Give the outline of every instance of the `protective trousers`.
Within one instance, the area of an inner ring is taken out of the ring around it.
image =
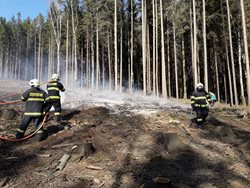
[[[55,121],[60,122],[61,118],[61,104],[60,99],[54,99],[56,100],[51,100],[51,104],[54,108],[55,109],[54,114]]]
[[[28,126],[31,122],[32,120],[34,123],[34,125],[36,129],[37,129],[40,124],[43,120],[43,116],[38,117],[28,116],[24,116],[21,122],[19,129],[17,131],[16,138],[18,139],[23,137]],[[43,133],[42,129],[41,131],[40,129],[38,133]]]
[[[205,122],[208,115],[208,109],[206,108],[199,107],[201,108],[197,108],[196,111],[196,119],[197,125],[203,125]]]

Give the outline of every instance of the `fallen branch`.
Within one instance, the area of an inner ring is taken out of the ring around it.
[[[56,169],[57,170],[61,170],[59,171],[63,170],[68,160],[70,159],[71,155],[67,154],[64,154],[62,158],[61,157],[60,162]]]
[[[102,170],[104,168],[100,167],[91,165],[86,166],[87,169],[98,170]]]
[[[51,156],[51,154],[35,154],[39,157],[45,157],[46,158]]]
[[[51,148],[57,148],[69,146],[76,145],[75,143],[67,143],[63,144],[60,144],[52,146]]]

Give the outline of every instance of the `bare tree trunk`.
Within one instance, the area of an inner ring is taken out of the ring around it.
[[[206,4],[205,0],[202,0],[203,8],[203,37],[204,53],[204,80],[205,90],[208,91],[208,77],[207,62],[207,47],[206,32],[206,11],[205,6],[206,8]]]
[[[227,89],[228,91],[227,86],[226,79],[226,75],[224,73],[224,82],[225,92],[224,96],[225,94],[225,100],[227,104],[228,99],[228,95],[227,92],[228,94]],[[231,98],[231,95],[230,96]],[[231,104],[231,106],[232,106],[232,105]]]
[[[91,57],[92,57],[91,61],[92,65],[91,72],[91,89],[95,88],[94,87],[94,81],[95,79],[94,74],[95,68],[94,63],[95,65],[94,61],[95,63],[94,58],[94,37],[92,32],[91,45]]]
[[[69,59],[68,56],[69,58],[69,21],[67,18],[67,23],[66,34],[67,32],[66,37],[66,66],[65,68],[66,72],[66,76],[65,74],[66,78],[66,84],[68,87],[69,82],[68,78],[69,72],[69,61],[68,63]]]
[[[146,33],[147,37],[147,89],[148,93],[151,93],[151,61],[150,50],[149,35],[149,25],[147,25],[147,35]]]
[[[87,30],[87,47],[86,47],[87,49],[87,53],[86,57],[87,55],[86,72],[87,72],[86,75],[87,87],[90,88],[90,68],[89,53],[89,27]]]
[[[78,19],[76,14],[76,19],[75,16],[73,5],[73,1],[71,0],[70,2],[71,12],[72,24],[73,40],[73,48],[74,50],[72,56],[73,54],[74,60],[74,64],[73,62],[74,70],[74,81],[77,81],[78,79],[78,73],[77,56],[77,49],[76,51],[77,46],[77,42],[76,35],[78,24]],[[77,15],[77,11],[76,9],[76,13]]]
[[[62,23],[61,25],[62,17],[62,13],[60,3],[59,5],[58,1],[53,1],[50,5],[50,15],[51,21],[55,39],[56,40],[57,48],[57,72],[59,75],[60,71],[60,53],[61,35],[61,29]]]
[[[192,10],[191,1],[190,3],[190,32],[191,38],[190,36],[191,54],[192,66],[193,68],[194,57],[193,59],[194,55],[194,41],[193,37],[194,39],[193,35],[194,37],[193,27]]]
[[[155,29],[156,31],[155,20],[155,0],[152,1],[153,13],[153,38],[152,36],[153,40],[153,56],[152,60],[153,60],[152,64],[153,68],[153,95],[156,95],[156,63],[155,59],[156,53],[156,47],[155,43],[156,43],[155,39],[156,41],[155,37],[156,33]]]
[[[229,41],[231,58],[232,70],[233,83],[235,104],[235,106],[238,106],[238,100],[237,89],[236,85],[235,70],[234,59],[232,41],[231,26],[230,14],[230,10],[228,2],[228,0],[226,0],[227,8],[227,13],[228,25]]]
[[[3,53],[1,49],[0,50],[0,78],[3,78],[3,71],[2,73],[3,69]]]
[[[193,4],[193,33],[194,31],[193,37],[194,35],[193,40],[194,40],[193,43],[193,60],[192,65],[193,63],[193,68],[194,84],[194,88],[195,88],[198,82],[197,75],[197,33],[196,18],[196,5],[195,0],[192,0]]]
[[[244,1],[242,0],[240,1],[242,18],[243,36],[244,46],[245,55],[246,65],[246,69],[247,77],[246,75],[247,81],[246,82],[247,87],[248,105],[250,108],[250,79],[249,62],[248,45],[247,37],[246,22],[244,6]]]
[[[81,68],[80,83],[81,87],[84,87],[84,51],[83,53],[84,49],[83,48],[85,47],[81,46]]]
[[[40,71],[41,65],[41,32],[42,28],[40,27],[42,27],[40,23],[39,34],[39,36],[38,41],[39,39],[38,48],[38,53],[37,57],[38,55],[37,68],[38,68],[37,71],[37,77],[40,81],[41,76],[40,75],[41,69]]]
[[[115,91],[118,91],[118,61],[117,63],[118,59],[118,56],[117,51],[118,53],[117,42],[117,0],[115,0],[115,6],[114,21],[114,42],[115,58]]]
[[[242,57],[241,42],[240,31],[238,31],[238,51],[239,49],[238,54],[238,56],[239,60],[238,58],[239,68],[239,72],[240,88],[241,89],[240,92],[241,90],[240,94],[242,102],[243,105],[246,106],[246,100],[244,94],[244,87],[243,83],[242,70],[242,62],[241,62],[242,60],[241,55]]]
[[[99,72],[100,74],[99,65],[99,27],[98,29],[99,25],[98,14],[97,12],[97,18],[96,23],[97,21],[96,26],[96,89],[100,88],[99,87]]]
[[[120,92],[122,92],[122,89],[123,85],[122,87],[123,77],[123,68],[122,70],[123,62],[123,50],[122,52],[123,46],[122,44],[123,40],[122,42],[123,38],[123,35],[122,37],[123,33],[122,30],[123,28],[121,24],[120,33],[121,37],[120,38],[120,85],[119,83],[120,88]]]
[[[34,78],[37,77],[37,49],[36,45],[37,39],[36,40],[36,35],[35,33],[34,42]],[[26,71],[27,67],[28,66],[25,66],[25,73],[27,70]],[[27,79],[25,74],[25,81]]]
[[[52,41],[51,36],[49,36],[49,39],[48,44],[49,42],[48,46],[49,44],[48,49],[48,63],[47,76],[47,80],[49,80],[51,76],[51,44],[52,46],[51,41]]]
[[[183,98],[185,99],[187,98],[186,79],[186,67],[185,63],[186,65],[185,56],[185,51],[184,38],[184,34],[182,37],[182,55],[183,69]]]
[[[145,6],[146,2],[145,0],[142,0],[142,54],[143,58],[142,56],[143,62],[143,90],[145,96],[147,94],[146,90],[147,92],[146,79],[146,4]]]
[[[103,91],[105,88],[105,71],[104,58],[104,46],[102,46],[102,81]]]
[[[159,0],[156,0],[155,2],[156,6],[155,4],[156,12],[155,10],[156,14],[156,37],[155,35],[156,39],[156,93],[159,98],[159,65],[158,58],[159,60],[158,55],[158,5],[157,1]]]
[[[160,0],[160,4],[161,18],[161,53],[162,57],[161,55],[162,65],[162,95],[163,97],[167,97],[166,92],[166,74],[165,59],[165,54],[164,39],[164,33],[163,18],[163,9],[162,0]]]
[[[218,65],[217,56],[217,52],[214,44],[214,53],[215,63],[215,67],[216,81],[216,87],[217,101],[221,102],[220,101],[220,89],[219,80]]]
[[[111,54],[110,49],[110,36],[108,33],[108,57],[109,67],[108,65],[109,69],[109,89],[112,90],[112,80],[111,65],[111,56],[110,52]]]
[[[168,58],[168,65],[167,63],[168,69],[168,81],[167,79],[168,85],[168,97],[170,98],[172,97],[171,90],[171,66],[170,51],[170,37],[168,27],[167,30],[167,42]]]
[[[130,71],[130,93],[132,93],[132,91],[134,83],[134,79],[133,66],[134,66],[133,63],[133,56],[134,50],[133,52],[134,48],[133,50],[134,46],[134,8],[133,10],[134,5],[134,1],[132,0],[131,1],[131,32],[130,36],[131,34],[130,43],[131,47],[130,52],[130,68],[131,66]]]
[[[174,48],[174,56],[175,72],[175,84],[176,96],[177,100],[179,98],[178,85],[178,71],[177,60],[177,56],[176,41],[176,36],[175,25],[175,21],[173,18],[173,32]]]
[[[223,24],[222,22],[223,28],[223,36],[225,45],[226,55],[227,68],[228,72],[229,85],[230,99],[230,104],[232,107],[233,103],[233,98],[232,89],[231,74],[229,59],[228,54],[228,45],[225,33],[225,24],[224,17],[223,18],[222,20]],[[222,0],[221,1],[221,6],[222,16],[224,16],[224,10],[223,12]],[[227,96],[227,92],[226,95],[224,96]]]

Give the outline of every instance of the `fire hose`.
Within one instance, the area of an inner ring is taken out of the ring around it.
[[[22,138],[18,139],[14,139],[8,138],[1,136],[0,137],[1,140],[4,140],[12,142],[17,142],[25,140],[35,135],[43,126],[46,120],[47,116],[48,113],[46,113],[41,124],[40,124],[34,132]]]
[[[3,102],[0,102],[0,106],[1,105],[4,104],[8,105],[6,104],[14,104],[20,102],[22,102],[22,100],[16,100],[14,101],[8,101],[4,102],[6,101]],[[23,92],[16,92],[18,93],[13,93],[5,95],[0,97],[0,100],[1,101],[1,99],[2,99],[12,96],[19,95]],[[46,84],[50,82],[50,79],[49,81],[43,82],[39,85],[43,85]]]

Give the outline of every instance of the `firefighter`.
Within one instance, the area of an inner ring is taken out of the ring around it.
[[[26,102],[25,105],[25,111],[24,116],[18,129],[16,135],[16,139],[20,139],[20,138],[24,137],[25,132],[29,124],[33,121],[36,129],[43,120],[44,116],[44,115],[49,109],[49,99],[47,93],[43,90],[40,87],[39,81],[36,79],[32,79],[29,83],[31,87],[31,88],[24,92],[21,98],[21,100]],[[41,129],[37,132],[36,136],[38,141],[41,141],[43,138],[43,130]]]
[[[65,92],[65,89],[62,83],[58,82],[60,81],[59,75],[55,73],[52,76],[52,80],[47,84],[47,88],[49,97],[50,98],[51,106],[53,106],[55,110],[54,111],[54,118],[57,123],[60,123],[61,117],[61,106],[60,95],[59,91]]]
[[[202,83],[198,83],[195,91],[193,91],[191,98],[191,105],[194,112],[195,110],[196,114],[196,122],[199,127],[202,127],[205,123],[206,125],[206,119],[208,115],[209,109],[209,107],[211,103],[211,99],[209,93],[205,91],[204,87]]]

